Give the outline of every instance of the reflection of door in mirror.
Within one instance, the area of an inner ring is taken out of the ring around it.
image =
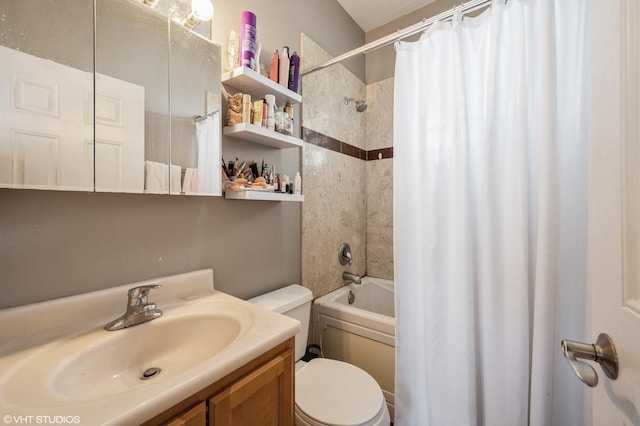
[[[93,56],[92,3],[82,0],[70,0],[62,3],[54,0],[3,0],[0,4],[1,23],[0,34],[0,187],[42,189],[93,190],[93,129],[90,118],[92,113],[91,102],[93,83]]]
[[[104,75],[96,73],[96,98],[95,103],[96,113],[95,118],[96,122],[95,155],[95,179],[96,191],[117,192],[143,192],[144,176],[144,88],[140,86]]]

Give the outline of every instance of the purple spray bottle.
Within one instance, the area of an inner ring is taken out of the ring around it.
[[[240,36],[240,66],[255,69],[256,57],[255,59],[256,49],[257,19],[255,14],[249,11],[242,12]]]

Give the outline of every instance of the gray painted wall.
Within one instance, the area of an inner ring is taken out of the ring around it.
[[[22,305],[202,268],[212,267],[217,288],[236,296],[246,298],[301,280],[301,206],[297,203],[231,201],[220,198],[94,193],[85,193],[0,189],[0,308]],[[274,49],[286,44],[294,50],[299,50],[300,32],[304,31],[318,41],[330,53],[336,55],[362,45],[365,35],[335,0],[291,2],[287,0],[272,0],[265,2],[240,0],[215,3],[216,14],[212,23],[214,39],[222,45],[230,28],[239,28],[240,12],[248,9],[257,14],[259,35],[267,59]],[[290,166],[292,170],[300,169],[298,152],[267,153],[277,160],[298,163]],[[364,80],[364,57],[344,63],[360,78]],[[254,148],[235,141],[224,140],[226,153],[234,143],[247,157]]]

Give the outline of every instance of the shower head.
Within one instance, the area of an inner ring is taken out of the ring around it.
[[[367,108],[367,103],[364,101],[360,101],[362,100],[356,101],[355,99],[351,98],[344,97],[343,100],[345,105],[349,105],[347,104],[352,101],[355,103],[356,109],[359,112],[364,112]]]

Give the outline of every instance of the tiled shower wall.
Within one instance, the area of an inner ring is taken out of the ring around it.
[[[392,280],[394,276],[393,255],[393,160],[391,156],[387,157],[366,161],[367,227],[367,235],[366,252],[367,260],[366,273],[370,276]],[[369,105],[366,111],[366,148],[369,153],[393,147],[393,77],[367,86],[367,101]]]
[[[339,64],[303,77],[302,82],[303,99],[302,122],[304,143],[302,167],[304,201],[302,212],[302,283],[313,291],[314,297],[318,297],[344,285],[342,278],[343,271],[389,279],[393,279],[392,218],[392,98],[393,83],[391,79],[368,86]],[[301,43],[302,69],[328,60],[331,56],[303,33]],[[352,265],[341,266],[338,260],[338,249],[344,241],[351,246],[353,257]],[[369,102],[365,113],[358,113],[353,102],[345,105],[343,101],[344,96]],[[384,159],[367,161],[367,155],[376,157],[379,151]]]

